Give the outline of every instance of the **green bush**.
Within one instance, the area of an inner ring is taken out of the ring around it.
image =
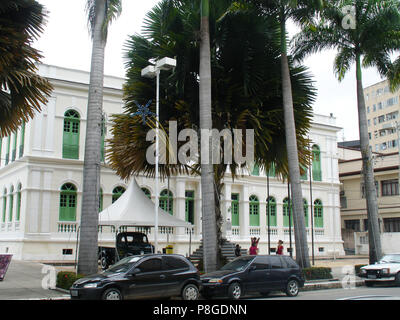
[[[355,265],[354,267],[355,273],[357,276],[360,272],[361,267],[366,266],[365,264],[358,264],[360,265]]]
[[[84,275],[78,275],[74,272],[61,271],[57,273],[57,276],[56,287],[67,290],[69,290],[73,283],[78,279],[84,277]]]
[[[309,267],[311,268],[307,268],[303,269],[303,274],[306,280],[313,280],[328,279],[332,279],[333,277],[331,273],[332,272],[331,268],[327,267]]]

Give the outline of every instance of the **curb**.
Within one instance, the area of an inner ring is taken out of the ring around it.
[[[343,284],[342,281],[336,280],[332,281],[321,282],[311,283],[305,283],[304,287],[300,288],[300,291],[306,291],[319,290],[326,289],[343,288],[347,285],[349,286],[353,285],[356,287],[364,286],[364,281],[362,280],[356,280],[349,283],[347,283]]]

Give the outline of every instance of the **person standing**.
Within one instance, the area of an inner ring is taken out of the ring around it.
[[[237,245],[236,243],[235,252],[235,256],[237,257],[241,256],[241,248],[238,243]]]
[[[257,255],[258,253],[258,243],[260,239],[259,237],[258,240],[255,236],[254,238],[251,238],[251,247],[249,249],[249,254],[252,255]]]
[[[278,247],[276,253],[278,255],[283,255],[283,251],[284,247],[283,246],[283,242],[284,241],[280,240],[278,242]]]

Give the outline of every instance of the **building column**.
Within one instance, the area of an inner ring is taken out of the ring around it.
[[[176,209],[175,213],[177,218],[182,220],[185,221],[185,185],[186,187],[185,180],[176,179],[176,184],[176,198],[175,196]],[[179,227],[180,228],[176,228],[176,235],[181,236],[186,235],[185,228]]]
[[[244,240],[248,239],[250,242],[249,227],[249,192],[248,188],[249,188],[247,184],[244,184],[240,187],[242,188],[242,192],[240,192],[239,201],[239,215],[240,233],[240,237]]]
[[[232,221],[231,214],[231,185],[225,182],[222,192],[220,201],[220,205],[222,217],[223,221],[221,229],[222,233],[222,237],[228,239],[228,241],[231,234]],[[229,223],[230,225],[230,230],[227,230],[227,227]]]

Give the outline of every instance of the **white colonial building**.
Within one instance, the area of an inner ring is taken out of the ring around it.
[[[32,260],[73,261],[76,256],[76,240],[80,219],[82,192],[82,179],[89,73],[47,65],[39,65],[39,73],[50,80],[55,88],[49,102],[34,118],[13,134],[0,140],[0,253],[12,253],[15,259]],[[344,255],[341,233],[337,140],[337,132],[341,129],[335,125],[335,117],[315,115],[309,136],[313,143],[314,158],[310,181],[310,174],[302,178],[304,204],[310,256],[314,237],[314,255]],[[260,237],[260,253],[268,253],[267,175],[256,168],[251,174],[238,177],[233,180],[226,177],[220,206],[224,217],[223,232],[227,239],[247,249],[250,244],[250,237]],[[160,206],[177,218],[192,222],[195,231],[190,237],[186,229],[167,230],[163,229],[159,237],[160,245],[172,244],[175,252],[187,255],[199,246],[201,238],[201,201],[200,178],[192,176],[175,176],[160,182]],[[288,209],[288,186],[269,172],[270,206],[270,245],[273,249],[280,238],[284,241],[285,249],[289,248],[290,236]],[[104,137],[109,138],[110,116],[123,111],[122,88],[124,79],[106,76],[104,80]],[[101,182],[99,210],[109,207],[128,188],[129,182],[121,180],[103,161],[101,169]],[[136,177],[140,186],[150,198],[154,199],[154,180],[144,177]],[[112,236],[99,232],[100,243],[112,244]],[[293,252],[295,252],[294,237],[292,232]],[[154,231],[150,231],[149,237],[151,242]]]

